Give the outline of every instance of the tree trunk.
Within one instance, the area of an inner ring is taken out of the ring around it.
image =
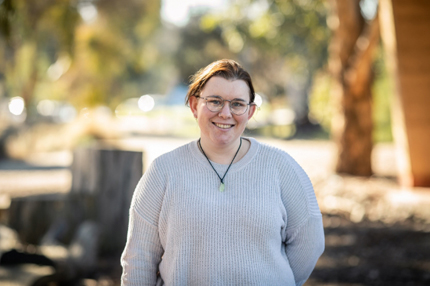
[[[329,24],[333,30],[333,38],[330,48],[330,58],[329,65],[334,78],[333,95],[335,99],[336,108],[332,123],[332,133],[338,147],[338,156],[336,168],[336,172],[369,177],[372,173],[371,162],[371,153],[373,145],[372,138],[372,130],[371,87],[373,78],[372,69],[375,48],[379,39],[379,29],[377,16],[369,22],[364,19],[360,11],[359,0],[331,0],[334,12],[329,20]]]

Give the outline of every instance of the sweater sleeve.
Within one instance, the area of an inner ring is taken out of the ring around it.
[[[159,264],[164,251],[160,241],[158,229],[158,220],[161,209],[164,193],[164,184],[160,174],[156,167],[155,160],[148,170],[139,182],[134,193],[130,208],[127,241],[125,248],[121,257],[121,263],[123,270],[121,281],[121,285],[156,285],[158,269]]]
[[[288,259],[295,278],[296,285],[299,286],[304,284],[312,272],[318,259],[324,251],[324,233],[321,215],[312,185],[310,180],[304,171],[291,157],[287,156],[290,165],[281,171],[282,193],[282,200],[285,206],[287,213],[287,226],[285,230],[284,237],[285,248]]]

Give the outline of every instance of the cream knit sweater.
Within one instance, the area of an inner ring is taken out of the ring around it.
[[[232,165],[225,179],[225,192],[219,192],[220,180],[194,141],[159,157],[153,162],[138,184],[131,205],[127,243],[121,258],[123,270],[122,285],[274,285],[301,285],[307,280],[324,249],[324,236],[321,215],[310,180],[300,166],[284,151],[262,144],[252,138],[245,138],[251,142],[251,147],[242,159]],[[229,165],[213,164],[221,177]]]

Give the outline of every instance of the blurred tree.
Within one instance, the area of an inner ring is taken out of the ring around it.
[[[0,38],[2,41],[4,46],[5,42],[9,43],[11,36],[11,19],[9,19],[13,16],[14,10],[14,8],[12,4],[12,0],[3,0],[0,4],[0,34],[2,37]]]
[[[337,99],[337,106],[332,122],[332,134],[338,146],[338,156],[336,172],[355,175],[368,176],[372,174],[371,163],[372,135],[371,87],[373,78],[372,69],[375,51],[379,38],[379,29],[377,13],[372,19],[365,20],[360,4],[364,6],[364,1],[356,0],[347,1],[339,0],[332,0],[333,12],[329,20],[334,31],[330,49],[330,68],[334,78],[333,96]]]
[[[179,37],[178,38],[179,41],[176,49],[174,52],[173,60],[179,72],[179,81],[188,85],[189,77],[199,69],[216,60],[224,58],[236,58],[237,54],[230,51],[228,47],[222,38],[222,32],[220,28],[215,28],[209,31],[202,29],[201,22],[204,15],[196,15],[191,17],[187,25],[182,28],[173,28],[178,30]]]
[[[0,62],[0,83],[8,96],[20,96],[24,98],[27,107],[42,99],[55,99],[71,101],[77,107],[93,106],[101,104],[117,103],[126,97],[141,95],[147,84],[153,85],[154,81],[149,74],[156,65],[163,66],[162,55],[158,53],[157,42],[151,43],[160,25],[159,15],[160,1],[122,1],[116,0],[94,1],[89,0],[43,1],[5,0],[0,3],[0,55],[4,60]]]
[[[0,51],[3,60],[0,64],[0,70],[2,81],[1,83],[9,96],[21,96],[24,100],[27,106],[31,103],[36,86],[41,76],[40,72],[44,69],[43,65],[44,61],[50,61],[63,51],[69,53],[72,51],[73,43],[73,31],[78,19],[78,15],[75,9],[73,9],[69,1],[31,1],[31,2],[20,0],[12,1],[7,0],[0,2],[0,28],[1,34],[0,41],[3,47]]]
[[[108,0],[97,2],[92,4],[97,13],[96,19],[84,21],[75,30],[75,58],[69,72],[63,79],[63,83],[67,85],[69,100],[79,107],[95,106],[103,104],[114,106],[125,98],[140,96],[144,92],[150,92],[156,82],[151,82],[146,79],[157,64],[162,65],[162,61],[157,61],[162,57],[159,53],[156,45],[153,41],[160,24],[159,17],[160,1],[129,1],[125,4],[118,0]]]
[[[327,6],[323,0],[306,1],[302,0],[233,0],[222,13],[212,12],[202,9],[194,11],[188,25],[182,28],[167,24],[161,25],[159,9],[162,1],[112,0],[97,1],[83,0],[28,2],[21,0],[3,0],[0,7],[2,42],[8,43],[8,49],[0,48],[1,56],[7,60],[0,64],[7,96],[23,95],[27,104],[46,98],[71,101],[77,107],[95,106],[101,104],[107,104],[113,107],[126,98],[139,96],[145,93],[165,93],[178,82],[186,83],[190,75],[213,60],[224,58],[237,59],[251,72],[258,90],[272,99],[287,97],[289,102],[296,112],[296,124],[308,123],[308,93],[315,71],[326,63],[329,31],[326,25]]]

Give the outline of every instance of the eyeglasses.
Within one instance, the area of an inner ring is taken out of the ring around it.
[[[241,99],[226,100],[219,96],[210,96],[206,97],[196,96],[196,98],[200,98],[205,100],[206,101],[206,105],[209,110],[213,112],[217,112],[221,111],[224,106],[225,102],[227,101],[230,103],[229,106],[231,113],[235,114],[236,115],[242,115],[247,111],[249,106],[255,104],[253,103],[248,103],[245,101]]]

